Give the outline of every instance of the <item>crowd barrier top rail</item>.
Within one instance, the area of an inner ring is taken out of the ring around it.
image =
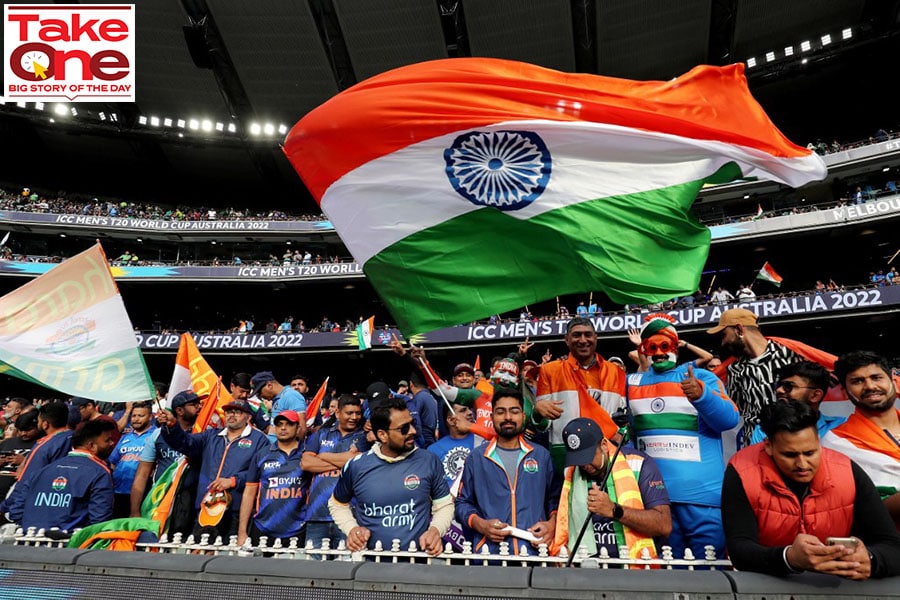
[[[575,568],[564,568],[565,557],[548,557],[537,551],[526,558],[454,552],[431,558],[411,548],[352,553],[343,548],[299,548],[296,543],[241,547],[207,539],[141,544],[136,552],[112,552],[60,547],[66,543],[38,531],[20,532],[0,538],[0,585],[5,597],[104,598],[108,600],[139,597],[146,599],[206,598],[246,600],[255,597],[278,598],[380,600],[448,600],[452,598],[552,599],[579,600],[739,600],[810,600],[814,598],[900,598],[900,578],[855,582],[832,576],[808,573],[781,578],[730,570],[727,561],[672,561],[659,568],[649,568],[654,562],[575,557]]]

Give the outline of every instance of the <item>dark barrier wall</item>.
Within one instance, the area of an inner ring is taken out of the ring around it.
[[[806,574],[779,579],[752,573],[713,571],[648,571],[507,567],[474,567],[294,560],[56,549],[3,545],[0,549],[0,598],[70,600],[118,599],[175,600],[209,598],[220,600],[280,599],[339,600],[425,600],[483,598],[587,600],[656,600],[794,599],[835,598],[900,598],[900,578],[857,583],[830,576]]]

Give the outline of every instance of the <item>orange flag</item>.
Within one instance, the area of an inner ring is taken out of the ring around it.
[[[194,426],[194,431],[199,432],[204,430],[209,426],[221,427],[225,417],[220,407],[231,402],[232,398],[229,391],[222,385],[220,377],[214,372],[200,352],[192,336],[188,332],[182,335],[167,399],[167,403],[171,404],[171,399],[179,392],[190,389],[200,396],[207,395]]]
[[[307,426],[312,426],[319,411],[327,389],[327,385],[330,378],[329,375],[323,382],[310,403],[308,403],[305,415],[306,417]]]
[[[474,370],[478,372],[481,368],[480,363],[480,355],[481,354],[477,355],[474,364]]]

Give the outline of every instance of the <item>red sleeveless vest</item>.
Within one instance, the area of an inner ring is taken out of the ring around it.
[[[855,499],[855,486],[850,461],[844,454],[822,447],[819,468],[810,484],[810,489],[802,504],[784,482],[773,460],[765,453],[764,444],[760,443],[744,449],[734,455],[730,462],[738,473],[751,506],[756,516],[759,529],[759,543],[766,546],[785,546],[791,544],[798,533],[805,533],[817,536],[823,543],[828,536],[844,537],[849,536],[853,518],[853,507]]]

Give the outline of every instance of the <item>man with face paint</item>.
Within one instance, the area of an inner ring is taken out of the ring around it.
[[[856,407],[845,423],[827,433],[822,440],[822,445],[845,454],[860,466],[871,477],[895,523],[900,524],[900,417],[900,413],[895,406],[897,395],[897,384],[892,378],[890,365],[884,357],[868,351],[857,351],[845,354],[836,361],[834,371],[848,397]]]
[[[724,557],[725,543],[720,514],[721,486],[725,463],[722,434],[738,425],[740,416],[736,407],[725,392],[722,382],[711,372],[685,364],[677,365],[678,335],[670,316],[663,314],[649,314],[640,333],[642,341],[639,351],[650,362],[649,372],[630,374],[627,379],[627,396],[637,448],[655,459],[664,479],[670,496],[673,526],[669,542],[676,557],[681,558],[686,548],[690,548],[697,559],[705,556],[705,546],[713,546],[719,559]]]

